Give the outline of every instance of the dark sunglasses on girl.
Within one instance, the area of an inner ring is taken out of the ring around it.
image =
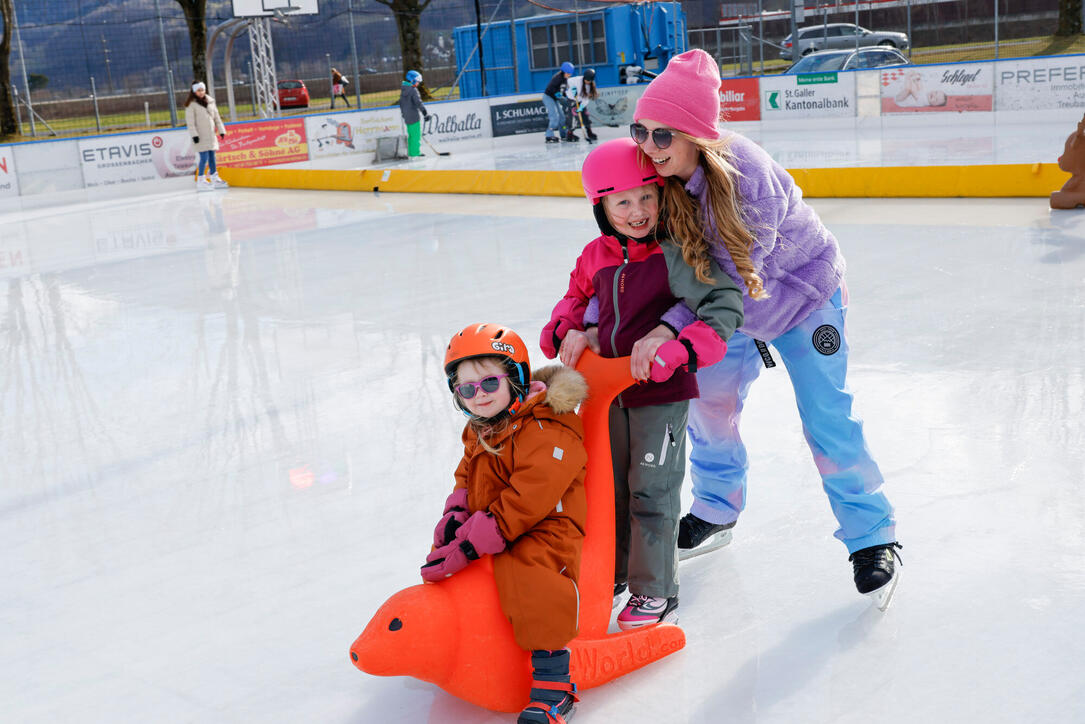
[[[659,128],[653,129],[650,133],[648,128],[639,123],[634,123],[630,125],[630,132],[633,139],[638,145],[642,144],[646,142],[650,134],[656,147],[662,149],[666,149],[671,143],[673,139],[673,131],[666,128]]]
[[[503,375],[489,376],[482,379],[478,382],[468,382],[459,384],[455,387],[455,391],[462,399],[470,399],[474,397],[478,389],[490,394],[497,391],[500,385],[500,381],[508,376],[508,374],[501,374]]]

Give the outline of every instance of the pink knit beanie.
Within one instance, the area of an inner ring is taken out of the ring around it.
[[[671,59],[663,72],[650,83],[636,105],[634,116],[635,120],[649,119],[686,133],[694,137],[715,140],[721,137],[717,124],[720,108],[719,92],[721,81],[718,68],[713,58],[703,50],[695,49],[683,53]]]

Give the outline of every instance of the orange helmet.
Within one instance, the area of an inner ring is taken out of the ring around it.
[[[508,378],[513,391],[514,403],[506,412],[515,413],[525,399],[531,377],[529,358],[526,346],[518,334],[507,327],[490,323],[471,324],[454,336],[447,347],[444,368],[450,390],[455,390],[455,372],[459,363],[468,359],[486,357],[497,357],[508,370]]]

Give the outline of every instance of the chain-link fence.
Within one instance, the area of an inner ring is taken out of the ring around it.
[[[13,0],[17,20],[9,61],[22,137],[48,137],[169,126],[183,118],[183,105],[193,74],[188,28],[177,0]],[[1081,36],[1055,37],[1060,0],[871,0],[857,4],[844,0],[825,0],[816,7],[811,3],[800,26],[848,22],[872,30],[905,32],[911,40],[910,57],[918,64],[1085,51]],[[350,80],[346,90],[352,106],[387,106],[397,102],[402,72],[398,28],[390,8],[373,0],[319,0],[319,14],[292,17],[271,24],[278,80],[302,80],[309,92],[308,108],[284,109],[284,115],[330,109],[332,66]],[[720,61],[724,76],[782,72],[792,61],[781,59],[782,40],[790,33],[790,13],[769,0],[723,3],[683,2],[688,17],[706,22],[720,6],[725,16],[720,24],[689,31],[689,46],[706,48]],[[432,0],[421,15],[420,36],[426,85],[439,98],[456,97],[452,28],[475,23],[475,5],[457,0]],[[248,34],[240,31],[231,45],[222,33],[213,53],[214,91],[224,116],[230,118],[227,95],[234,96],[234,119],[252,118],[253,79]],[[502,20],[551,12],[547,7],[588,10],[590,3],[568,0],[551,4],[531,0],[488,0],[479,3],[480,18]],[[231,0],[207,0],[207,38],[233,17]],[[232,95],[224,88],[225,47],[230,44]]]
[[[799,28],[837,24],[857,25],[871,31],[892,31],[907,34],[911,48],[903,49],[913,63],[926,64],[1079,52],[1085,52],[1083,36],[1055,37],[1059,20],[1060,0],[873,0],[862,2],[847,0],[808,3]],[[690,30],[690,46],[708,49],[719,60],[725,75],[741,75],[782,72],[796,59],[783,43],[792,30],[789,10],[768,10],[769,2],[723,3],[724,18],[718,28]],[[830,27],[817,34],[824,40],[834,32]],[[851,43],[861,42],[856,34],[850,33]],[[745,41],[744,33],[752,37],[752,42]],[[842,38],[839,47],[845,47],[847,40]],[[837,47],[826,42],[824,47]]]

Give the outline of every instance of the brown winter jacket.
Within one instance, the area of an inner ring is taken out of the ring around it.
[[[455,474],[457,488],[467,488],[470,511],[485,510],[493,514],[508,547],[492,559],[501,606],[513,627],[516,641],[523,649],[562,649],[577,634],[579,607],[578,580],[586,514],[584,479],[587,456],[583,443],[583,425],[574,408],[588,395],[584,378],[572,369],[554,365],[536,371],[529,396],[519,411],[486,441],[498,454],[487,452],[470,426],[463,431],[464,456]]]

